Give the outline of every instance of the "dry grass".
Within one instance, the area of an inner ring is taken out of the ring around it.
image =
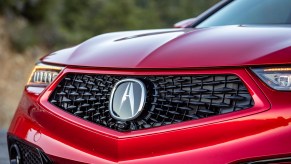
[[[0,128],[8,128],[11,120],[16,109],[19,101],[21,97],[24,86],[37,58],[41,55],[43,55],[45,51],[39,48],[35,47],[28,50],[22,54],[13,51],[13,47],[9,44],[9,40],[8,38],[4,19],[0,17]]]

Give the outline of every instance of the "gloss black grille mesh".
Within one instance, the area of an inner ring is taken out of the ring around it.
[[[190,120],[199,119],[240,110],[251,108],[254,104],[253,100],[248,91],[242,82],[237,76],[231,75],[195,75],[173,76],[124,76],[88,74],[67,74],[58,85],[48,100],[56,106],[74,115],[84,119],[109,128],[120,131],[126,131],[142,129],[176,123]],[[120,80],[126,78],[135,78],[144,82],[147,89],[147,96],[145,108],[140,116],[134,120],[130,121],[118,121],[112,118],[109,112],[109,102],[111,91],[115,84]]]
[[[22,164],[51,164],[52,162],[43,151],[39,149],[32,146],[31,144],[21,140],[15,137],[13,137],[9,135],[8,138],[8,143],[10,154],[10,159],[13,155],[11,153],[11,147],[13,146],[17,146],[18,150],[19,150],[20,160],[19,162]],[[16,162],[15,159],[14,162]],[[13,163],[12,160],[11,163]]]
[[[23,158],[21,159],[23,164],[41,164],[42,162],[41,156],[40,155],[36,149],[32,148],[27,145],[23,144],[19,142],[20,143],[17,143],[20,149],[20,152],[22,152],[21,157]]]

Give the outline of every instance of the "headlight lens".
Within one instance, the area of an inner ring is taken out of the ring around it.
[[[269,86],[274,89],[276,90],[285,91],[291,91],[291,67],[267,67],[263,68],[253,68],[252,71],[263,81]]]
[[[45,87],[49,85],[49,84],[55,80],[55,79],[59,74],[63,68],[63,67],[47,65],[40,63],[36,65],[32,72],[28,82],[27,85],[28,86],[36,86]]]

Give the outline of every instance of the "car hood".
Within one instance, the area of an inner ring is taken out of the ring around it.
[[[222,27],[217,27],[197,29],[176,29],[154,30],[119,32],[100,35],[88,40],[77,46],[59,51],[53,53],[41,59],[42,62],[54,64],[78,66],[113,68],[141,68],[145,69],[156,68],[186,68],[209,67],[238,66],[255,65],[282,64],[291,63],[291,27],[283,27],[249,26],[226,26]]]

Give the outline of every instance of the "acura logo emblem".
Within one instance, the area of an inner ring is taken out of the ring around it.
[[[144,83],[142,81],[135,79],[124,79],[115,84],[115,85],[111,93],[109,105],[109,110],[112,117],[118,120],[126,121],[134,119],[138,117],[141,113],[145,103],[146,97],[146,91]]]

